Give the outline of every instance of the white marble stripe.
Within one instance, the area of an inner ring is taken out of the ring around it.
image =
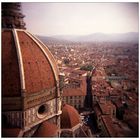
[[[19,42],[19,39],[17,34],[17,30],[15,29],[11,30],[13,31],[13,37],[14,35],[15,44],[17,53],[19,68],[20,75],[21,89],[22,91],[20,92],[25,92],[23,91],[25,91],[25,80],[24,69],[22,56]],[[23,93],[23,97],[24,95],[24,93]]]

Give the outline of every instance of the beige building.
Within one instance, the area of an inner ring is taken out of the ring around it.
[[[64,91],[62,98],[63,98],[63,102],[73,106],[78,109],[81,108],[85,107],[84,106],[85,95],[80,89],[76,89],[66,88],[68,89],[64,89],[63,93]]]
[[[75,78],[69,77],[68,79],[68,83],[66,84],[65,85],[63,89],[62,97],[63,101],[62,99],[63,102],[73,106],[74,107],[78,109],[82,108],[84,107],[84,103],[87,90],[86,83],[86,77],[84,76],[80,76],[79,78]]]

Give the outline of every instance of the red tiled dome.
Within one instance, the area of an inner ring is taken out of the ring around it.
[[[33,136],[34,137],[53,137],[57,136],[58,129],[56,125],[48,122],[46,121],[44,122],[43,122]]]
[[[71,128],[75,126],[80,123],[80,117],[76,109],[73,107],[67,104],[65,104],[62,109],[61,120],[61,128],[63,129],[67,128]]]
[[[46,46],[43,44],[36,38],[25,30],[17,29],[3,29],[2,32],[2,96],[5,97],[20,97],[22,92],[24,91],[26,96],[36,93],[41,92],[41,91],[46,89],[50,89],[56,86],[56,81],[58,81],[58,70],[54,59],[52,55]]]

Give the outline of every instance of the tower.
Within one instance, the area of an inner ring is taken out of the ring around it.
[[[6,137],[17,136],[23,137],[25,136],[29,137],[34,135],[37,130],[42,127],[47,129],[43,131],[49,131],[48,126],[56,125],[57,131],[58,131],[57,136],[59,136],[60,121],[61,107],[60,93],[59,86],[59,74],[57,66],[55,60],[53,56],[47,47],[38,39],[33,35],[26,30],[24,21],[23,20],[24,16],[21,11],[21,3],[2,3],[2,124],[2,136]]]

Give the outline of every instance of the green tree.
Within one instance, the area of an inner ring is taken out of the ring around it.
[[[91,71],[92,71],[93,67],[92,65],[85,65],[81,67],[80,70]]]

